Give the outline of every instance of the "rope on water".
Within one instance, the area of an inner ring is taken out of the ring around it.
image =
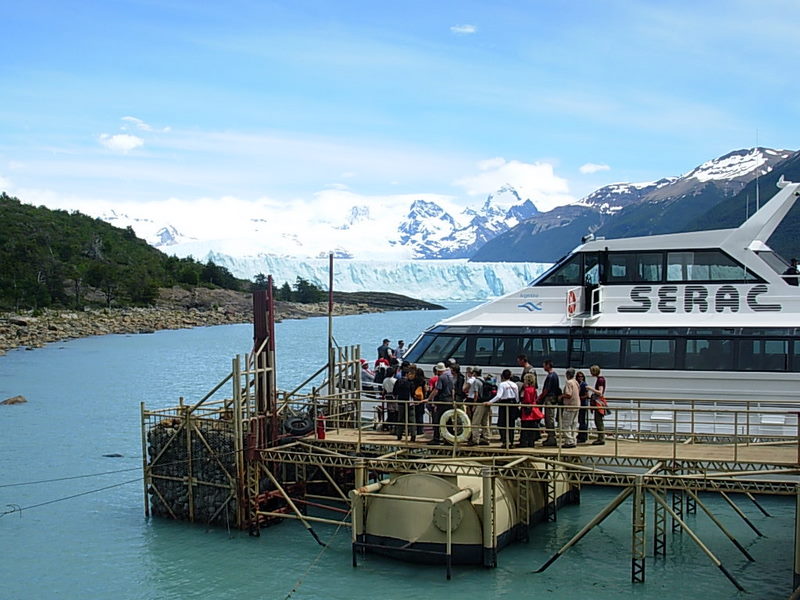
[[[290,600],[292,597],[303,583],[304,579],[320,560],[325,552],[330,546],[345,523],[344,519],[346,519],[351,515],[352,509],[347,512],[344,518],[339,524],[327,544],[325,544],[298,579],[294,586],[285,597],[285,600]]]
[[[130,480],[95,489],[82,492],[24,507],[21,507],[16,504],[6,504],[12,509],[0,513],[0,518],[9,514],[17,513],[17,512],[21,514],[23,511],[48,505],[83,496],[134,483],[141,483],[141,478]]]

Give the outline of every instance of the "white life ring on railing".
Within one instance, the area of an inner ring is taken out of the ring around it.
[[[574,315],[577,309],[577,298],[574,290],[570,290],[567,294],[567,312],[569,316]]]
[[[443,439],[450,443],[465,443],[470,439],[471,429],[471,422],[469,417],[466,412],[460,409],[449,409],[440,417],[440,434]],[[460,431],[457,436],[450,430],[456,428]],[[457,422],[452,422],[455,418]]]

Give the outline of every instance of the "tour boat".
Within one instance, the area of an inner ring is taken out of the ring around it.
[[[505,367],[519,372],[515,357],[524,353],[542,378],[542,360],[551,358],[564,383],[563,372],[568,366],[585,371],[590,386],[589,366],[597,364],[607,378],[609,399],[720,402],[748,400],[775,407],[800,406],[800,289],[787,261],[769,248],[767,241],[800,195],[800,184],[780,179],[777,193],[738,228],[616,239],[584,238],[583,243],[526,287],[442,321],[425,331],[411,346],[405,358],[430,371],[435,363],[451,358],[466,366],[477,366],[497,376]]]

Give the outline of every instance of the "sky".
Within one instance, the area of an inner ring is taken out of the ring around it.
[[[4,50],[0,59],[0,189],[28,203],[98,214],[113,208],[126,213],[156,214],[210,229],[236,226],[228,217],[235,212],[276,211],[298,224],[314,218],[336,219],[358,203],[397,212],[413,198],[434,199],[449,207],[475,206],[507,182],[543,210],[575,201],[608,183],[648,181],[681,174],[732,150],[757,146],[797,150],[800,137],[800,43],[796,43],[800,4],[795,0],[753,0],[641,2],[619,0],[529,1],[251,1],[208,2],[173,0],[38,1],[0,3]]]

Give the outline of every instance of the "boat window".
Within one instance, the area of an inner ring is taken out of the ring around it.
[[[580,365],[587,367],[596,364],[603,368],[620,368],[620,352],[622,344],[621,339],[595,338],[574,338],[573,343],[571,359],[571,364]]]
[[[750,371],[787,371],[789,354],[789,340],[772,340],[768,339],[752,340],[741,339],[739,343],[739,370]]]
[[[584,256],[584,285],[598,285],[601,279],[599,255],[595,253],[586,253]]]
[[[535,338],[533,341],[535,349],[539,351],[538,358],[539,356],[538,365],[546,358],[551,359],[555,365],[564,365],[568,364],[568,355],[567,357],[568,342],[567,338],[554,338]],[[535,352],[533,356],[538,356]],[[531,364],[538,364],[533,362]]]
[[[732,282],[745,281],[753,281],[759,279],[743,266],[719,250],[704,250],[700,251],[667,252],[667,281],[728,281]]]
[[[628,339],[625,343],[625,354],[624,367],[632,369],[675,369],[675,358],[676,354],[675,349],[676,344],[674,340],[632,339]]]
[[[791,365],[791,370],[796,372],[800,371],[800,340],[792,342],[794,352],[793,353]]]
[[[582,285],[581,275],[582,271],[582,259],[583,255],[579,253],[570,257],[557,267],[536,285]]]
[[[420,363],[436,363],[447,359],[454,356],[457,351],[465,348],[465,338],[462,336],[455,336],[437,335],[420,355],[417,359],[413,355],[405,359],[410,361],[413,359]]]
[[[652,282],[658,282],[662,280],[663,256],[660,252],[632,253],[613,253],[609,255],[608,260],[609,265],[607,283]]]
[[[733,355],[733,341],[717,339],[687,339],[685,349],[685,370],[692,370],[715,371],[722,370],[733,370],[734,366]]]
[[[420,358],[425,352],[430,345],[437,336],[432,333],[424,333],[420,340],[415,343],[404,357],[403,359],[413,363],[420,362]]]

